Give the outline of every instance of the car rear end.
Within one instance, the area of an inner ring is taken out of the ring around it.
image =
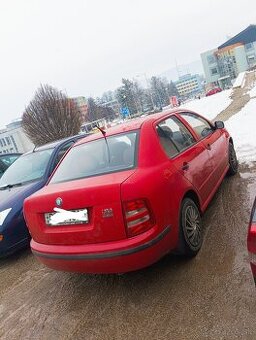
[[[59,270],[93,273],[114,273],[131,271],[147,266],[151,264],[167,253],[170,245],[166,238],[170,230],[169,226],[159,230],[151,204],[147,197],[138,195],[134,186],[126,183],[138,172],[138,132],[126,133],[112,139],[96,141],[94,147],[98,142],[98,147],[91,152],[86,154],[89,144],[75,146],[70,152],[76,162],[81,161],[82,153],[76,153],[75,148],[84,148],[85,154],[84,161],[88,164],[84,174],[74,175],[78,170],[79,166],[73,162],[69,164],[67,156],[57,170],[49,185],[31,197],[27,199],[24,205],[25,218],[32,236],[31,247],[33,252],[39,260],[49,267]],[[111,165],[107,168],[104,164],[98,164],[93,157]],[[101,155],[101,147],[106,151]],[[121,155],[126,159],[117,159]],[[118,152],[118,147],[124,148]]]
[[[256,283],[256,197],[255,199],[251,213],[249,226],[248,231],[247,244],[249,256],[249,259],[252,272],[254,279],[255,285]]]

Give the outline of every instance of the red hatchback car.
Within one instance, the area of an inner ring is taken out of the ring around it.
[[[193,112],[176,110],[152,115],[120,125],[90,136],[76,143],[67,154],[56,169],[47,186],[26,199],[24,206],[25,218],[32,237],[31,246],[33,254],[44,264],[54,269],[88,273],[113,273],[133,271],[150,265],[171,251],[189,256],[195,256],[201,247],[203,239],[201,216],[227,173],[236,174],[238,165],[232,139],[224,127],[223,121],[212,123]]]

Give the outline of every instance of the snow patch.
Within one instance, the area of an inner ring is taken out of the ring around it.
[[[210,120],[214,119],[220,112],[224,110],[231,104],[232,100],[230,97],[231,95],[232,90],[226,90],[224,91],[223,91],[207,97],[203,97],[200,99],[196,99],[192,101],[182,104],[182,108],[183,108],[194,111],[209,119]]]
[[[252,88],[249,92],[250,97],[253,98],[251,97],[256,97],[256,86]]]
[[[229,120],[225,122],[225,126],[233,138],[235,147],[239,161],[249,163],[256,161],[256,140],[255,136],[256,120],[256,99],[251,99],[236,115],[232,116]]]
[[[240,72],[233,85],[233,88],[244,87],[245,80],[245,76],[246,72]]]

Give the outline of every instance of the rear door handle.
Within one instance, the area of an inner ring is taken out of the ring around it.
[[[189,168],[189,164],[186,162],[184,162],[182,166],[182,170],[188,170]]]
[[[211,144],[208,143],[206,146],[207,149],[210,150],[211,150]]]

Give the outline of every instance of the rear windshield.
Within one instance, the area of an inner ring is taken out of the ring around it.
[[[50,182],[51,183],[55,183],[62,182],[109,173],[129,169],[135,167],[135,161],[137,132],[131,132],[133,133],[128,133],[116,135],[110,137],[98,139],[98,140],[82,144],[75,146],[70,150],[61,163],[54,174]]]

